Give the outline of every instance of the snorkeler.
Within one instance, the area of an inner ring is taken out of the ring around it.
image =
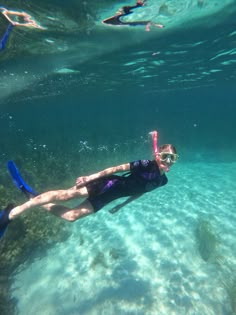
[[[19,26],[31,28],[45,29],[45,28],[41,26],[27,13],[22,11],[23,12],[9,10],[3,7],[0,7],[0,11],[3,15],[8,21],[9,23],[2,37],[0,37],[0,50],[5,48],[6,45],[9,37],[12,31],[14,26]]]
[[[13,26],[20,26],[32,28],[45,29],[45,28],[40,25],[27,13],[23,11],[22,12],[9,10],[3,7],[0,7],[0,11]],[[23,19],[23,21],[21,22],[19,21]]]
[[[136,5],[130,6],[124,6],[118,10],[118,12],[113,16],[106,19],[102,21],[102,23],[114,26],[146,26],[146,30],[149,31],[150,31],[150,26],[152,25],[163,29],[164,25],[160,24],[153,23],[152,21],[131,21],[126,22],[120,19],[123,17],[131,14],[134,12],[131,10],[144,6],[147,0],[141,1],[142,0],[138,0],[136,3]]]
[[[51,213],[68,221],[75,221],[85,216],[95,213],[114,200],[123,197],[129,197],[126,201],[113,208],[110,212],[113,213],[117,211],[122,207],[145,193],[167,184],[168,180],[165,173],[169,171],[170,167],[179,159],[175,147],[170,144],[166,144],[158,147],[158,134],[156,130],[151,133],[153,142],[154,160],[140,160],[108,168],[104,170],[94,174],[77,178],[75,186],[66,190],[61,190],[49,191],[38,195],[32,188],[25,183],[13,161],[8,161],[8,169],[12,177],[15,184],[30,200],[21,205],[14,207],[10,205],[4,210],[0,212],[0,237],[3,235],[9,223],[27,210],[37,206],[41,206]],[[62,205],[52,203],[70,200],[77,198],[87,198],[81,203],[72,209]],[[118,172],[126,172],[122,175],[113,175]]]

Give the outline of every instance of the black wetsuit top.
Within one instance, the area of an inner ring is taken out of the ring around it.
[[[86,185],[89,195],[88,200],[92,205],[95,212],[99,210],[107,204],[115,199],[127,196],[133,196],[145,193],[152,190],[164,185],[167,184],[168,180],[165,174],[161,174],[158,166],[155,160],[154,161],[148,160],[139,160],[130,163],[130,172],[124,176],[113,175],[101,178],[91,182]]]

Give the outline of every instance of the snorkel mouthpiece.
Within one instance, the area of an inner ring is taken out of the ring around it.
[[[149,132],[149,135],[151,135],[153,143],[153,150],[156,161],[157,159],[159,163],[159,167],[165,171],[168,172],[169,170],[169,168],[162,163],[161,163],[159,155],[158,138],[158,133],[155,129],[154,131]]]

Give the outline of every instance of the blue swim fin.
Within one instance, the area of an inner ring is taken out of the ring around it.
[[[0,50],[4,49],[6,45],[11,32],[13,28],[13,24],[10,23],[7,28],[4,34],[3,33],[3,37],[0,40]]]
[[[10,174],[16,187],[22,191],[26,196],[28,198],[30,198],[38,195],[38,193],[33,190],[23,179],[16,165],[13,161],[8,161],[8,162],[7,166]]]
[[[9,204],[3,211],[0,211],[0,238],[3,237],[4,234],[6,230],[8,225],[11,221],[9,219],[9,214],[11,210],[11,208],[12,210],[14,206],[13,204]]]

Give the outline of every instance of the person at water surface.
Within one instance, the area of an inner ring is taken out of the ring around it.
[[[8,22],[8,24],[4,32],[0,37],[0,50],[4,49],[6,47],[8,39],[12,31],[15,26],[31,28],[35,28],[43,30],[45,30],[45,28],[39,25],[28,13],[21,11],[16,11],[10,10],[4,7],[0,6],[0,12],[5,18]]]
[[[143,1],[139,0],[138,0],[135,5],[131,6],[124,6],[118,10],[118,11],[114,16],[107,18],[102,21],[103,24],[105,24],[113,26],[144,26],[146,27],[146,31],[150,31],[150,26],[155,26],[159,28],[164,28],[164,25],[160,24],[154,23],[153,22],[148,20],[146,21],[124,21],[122,18],[133,13],[133,9],[139,8],[145,5],[146,0]]]
[[[4,234],[6,228],[10,222],[26,211],[37,206],[41,206],[54,215],[71,222],[91,214],[95,213],[111,202],[122,197],[129,197],[126,201],[113,208],[110,212],[115,212],[128,203],[146,193],[167,184],[168,180],[166,174],[178,159],[176,148],[171,144],[165,144],[159,147],[158,144],[158,135],[157,131],[150,132],[153,142],[154,160],[139,160],[124,164],[108,168],[92,175],[78,177],[76,181],[76,185],[66,190],[61,190],[49,191],[38,195],[32,188],[25,183],[13,161],[9,161],[8,168],[15,184],[20,189],[31,199],[21,205],[14,207],[8,206],[4,211],[0,212],[0,237]],[[55,202],[60,202],[78,198],[86,198],[83,202],[73,208],[55,204]],[[122,175],[114,175],[121,172],[125,173]]]

